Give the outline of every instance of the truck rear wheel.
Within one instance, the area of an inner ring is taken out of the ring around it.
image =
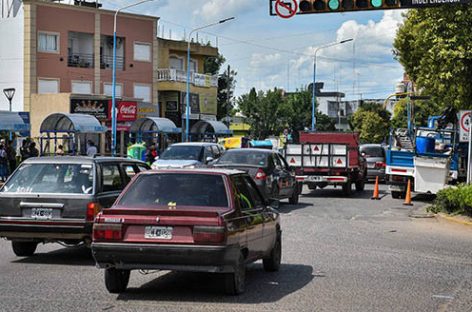
[[[363,178],[362,180],[356,181],[355,184],[356,191],[360,192],[364,191],[365,187],[365,181]]]

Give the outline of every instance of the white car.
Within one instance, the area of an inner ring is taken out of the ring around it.
[[[223,152],[222,147],[215,143],[195,142],[190,143],[176,143],[167,148],[161,155],[152,165],[152,169],[181,168],[192,168],[204,166],[216,159],[220,157]]]

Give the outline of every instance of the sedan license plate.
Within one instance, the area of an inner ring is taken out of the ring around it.
[[[309,181],[316,182],[320,182],[322,181],[322,177],[320,176],[309,176],[308,179]]]
[[[146,226],[145,229],[144,237],[148,239],[165,239],[169,240],[172,239],[172,227],[152,226]]]
[[[49,208],[32,208],[31,213],[31,217],[35,219],[39,219],[44,220],[51,219],[53,214],[53,209]]]

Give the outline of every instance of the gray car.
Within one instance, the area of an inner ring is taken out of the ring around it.
[[[185,143],[176,143],[167,148],[157,160],[152,164],[152,168],[155,169],[194,168],[204,166],[220,157],[224,151],[224,149],[216,143],[196,142],[189,142]]]
[[[384,147],[380,144],[364,144],[360,146],[360,152],[362,156],[366,159],[367,165],[367,179],[376,179],[376,177],[379,177],[379,180],[385,180],[386,155]]]
[[[23,162],[0,190],[0,236],[12,241],[13,252],[18,256],[31,256],[35,251],[38,243],[57,242],[67,245],[76,245],[84,243],[90,246],[93,221],[97,213],[103,208],[110,208],[123,189],[135,174],[150,169],[148,165],[142,162],[123,158],[101,157],[79,157],[60,156],[50,157],[31,158]]]

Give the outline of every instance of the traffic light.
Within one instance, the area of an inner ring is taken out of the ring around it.
[[[392,9],[401,8],[402,3],[406,0],[301,0],[299,3],[299,14],[304,14],[321,13],[353,11],[374,10]]]

